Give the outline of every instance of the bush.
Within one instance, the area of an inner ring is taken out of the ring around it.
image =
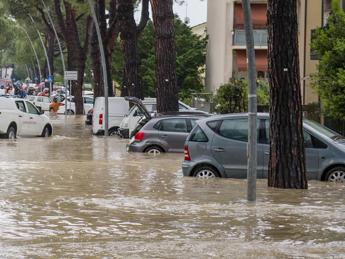
[[[248,108],[248,99],[247,95],[248,83],[245,79],[237,79],[233,78],[226,84],[220,86],[214,98],[215,102],[215,111],[222,114],[227,113],[232,113],[247,112]],[[269,86],[267,82],[263,80],[257,80],[257,97],[258,105],[263,106],[269,106]]]

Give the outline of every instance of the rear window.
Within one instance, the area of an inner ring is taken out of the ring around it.
[[[194,142],[208,142],[208,139],[206,135],[203,131],[198,125],[192,132],[189,138],[189,141]]]

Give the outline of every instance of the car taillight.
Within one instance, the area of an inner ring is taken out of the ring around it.
[[[102,125],[103,125],[103,114],[101,114],[103,113],[99,114],[99,124]]]
[[[188,146],[184,146],[184,160],[186,161],[190,161],[191,160]]]
[[[138,142],[142,141],[144,138],[144,132],[137,132],[135,135],[134,140]]]

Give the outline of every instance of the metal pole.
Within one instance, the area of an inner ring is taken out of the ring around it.
[[[256,188],[257,166],[257,106],[256,83],[256,75],[255,54],[254,45],[253,28],[251,14],[250,0],[242,0],[243,11],[245,22],[245,28],[247,51],[247,61],[249,85],[248,94],[248,111],[249,121],[248,154],[248,164],[247,179],[248,183],[247,190],[247,201],[256,201]]]
[[[65,74],[66,69],[64,57],[63,53],[60,39],[57,32],[53,21],[49,11],[43,0],[41,0],[42,3],[47,14],[48,18],[49,21],[53,29],[58,45],[61,58],[63,70]],[[67,91],[67,83],[65,79],[64,78],[65,94],[65,116],[67,116]]]
[[[40,33],[35,24],[35,22],[31,15],[29,13],[28,17],[29,16],[33,24],[35,29],[36,29],[38,35],[43,49],[44,51],[45,57],[47,62],[48,70],[49,75],[52,76],[51,72],[51,68],[48,56],[46,47],[44,43]],[[50,80],[50,97],[52,93],[52,83]]]
[[[32,41],[31,38],[28,33],[25,29],[25,28],[19,25],[19,28],[23,30],[25,34],[28,39],[33,50],[34,54],[37,64],[39,71],[40,80],[39,80],[40,82],[42,77],[41,73],[41,69],[37,53],[35,49]]]
[[[107,76],[106,61],[105,56],[103,43],[97,18],[95,11],[94,6],[93,0],[88,0],[94,24],[94,25],[96,29],[101,57],[102,66],[103,74],[104,88],[105,108],[104,120],[105,122],[104,135],[108,137],[108,118],[109,120],[108,113],[108,81]]]

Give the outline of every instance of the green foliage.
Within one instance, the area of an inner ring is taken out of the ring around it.
[[[192,92],[198,92],[202,91],[203,87],[201,75],[204,69],[206,48],[207,40],[193,34],[191,28],[176,17],[175,22],[176,48],[177,54],[176,62],[177,83],[180,89],[179,93],[181,100],[188,100]],[[142,78],[145,96],[149,96],[153,97],[156,95],[155,86],[155,53],[154,30],[152,21],[149,21],[139,40],[138,47],[138,51],[141,59],[140,70]],[[122,56],[121,43],[117,41],[113,63],[115,70],[113,77],[117,82],[121,82],[122,76],[123,59]]]
[[[326,26],[322,28],[317,29],[316,33],[311,45],[312,49],[318,53],[320,60],[317,73],[313,77],[313,83],[318,91],[327,115],[339,119],[345,119],[345,14],[339,7],[339,1],[333,1],[333,7]]]
[[[214,99],[215,103],[215,110],[221,114],[227,113],[246,112],[248,108],[248,101],[247,96],[248,86],[248,82],[243,79],[239,79],[233,78],[226,84],[220,86],[216,94]],[[263,106],[269,106],[269,85],[266,81],[262,80],[257,80],[257,97],[258,105]]]
[[[228,83],[220,86],[215,96],[215,111],[223,114],[226,113],[230,113],[245,112],[247,109],[247,90],[248,86],[246,81],[242,79],[238,79],[232,78]]]

